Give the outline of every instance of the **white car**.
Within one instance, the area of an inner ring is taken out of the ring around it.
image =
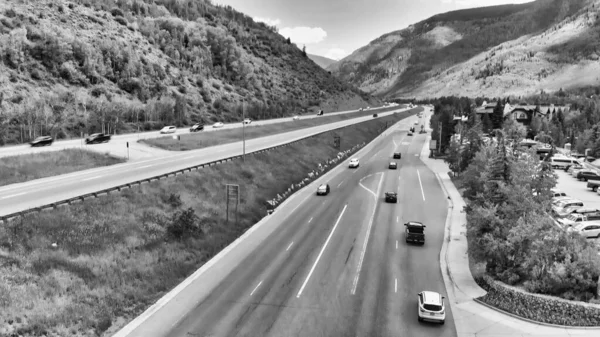
[[[164,126],[160,131],[161,134],[174,133],[176,132],[176,127],[174,126]]]
[[[585,221],[587,222],[582,222],[568,229],[569,231],[573,231],[578,233],[585,238],[600,238],[600,222],[596,221]]]
[[[445,320],[445,313],[444,296],[436,292],[430,291],[423,291],[418,294],[418,320],[421,321],[427,320],[437,322],[444,324]]]
[[[299,116],[295,116],[291,119],[295,120],[299,120],[301,118]]]
[[[220,128],[224,126],[225,125],[221,122],[218,122],[214,123],[212,127],[215,128]]]
[[[248,119],[244,119],[243,123],[246,124],[250,124],[252,121],[253,120],[246,118]]]
[[[349,164],[349,168],[358,168],[359,166],[359,160],[358,158],[354,158],[350,160]]]

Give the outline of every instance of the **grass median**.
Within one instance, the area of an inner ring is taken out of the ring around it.
[[[179,140],[175,139],[172,136],[140,140],[139,142],[158,148],[174,151],[184,151],[203,148],[235,142],[243,140],[242,128],[236,128],[234,129],[226,129],[213,132],[200,132],[181,135]],[[400,109],[400,107],[390,107],[379,110],[373,110],[328,116],[326,115],[316,118],[307,119],[263,125],[254,125],[250,124],[245,127],[245,140],[268,136],[317,126],[361,117],[370,116],[376,113],[381,113]],[[205,126],[209,128],[212,126]]]
[[[66,150],[37,153],[5,157],[0,158],[0,186],[28,181],[93,168],[112,165],[125,162],[125,159],[82,149],[64,149]]]
[[[387,122],[395,122],[410,114],[407,112],[355,125],[334,132],[341,137],[341,150],[333,147],[333,132],[324,133],[272,151],[247,156],[243,166],[239,160],[204,168],[199,171],[150,183],[114,194],[12,220],[0,227],[0,301],[2,305],[0,335],[16,334],[26,336],[46,334],[52,336],[110,336],[197,269],[267,214],[267,201],[285,194],[290,185],[303,181],[318,165],[359,144],[369,142],[381,132]],[[239,223],[225,222],[225,183],[240,184]]]

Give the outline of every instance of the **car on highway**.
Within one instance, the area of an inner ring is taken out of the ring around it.
[[[585,169],[579,171],[576,178],[579,180],[587,181],[590,180],[600,180],[600,175],[597,171],[589,169]]]
[[[36,138],[29,143],[32,147],[45,146],[50,146],[53,142],[53,138],[49,136],[41,136]]]
[[[427,321],[433,321],[444,325],[445,319],[445,310],[444,299],[446,298],[439,293],[431,291],[423,291],[418,294],[418,322]]]
[[[318,197],[320,195],[328,195],[330,192],[330,188],[329,184],[321,184],[317,189],[316,195],[317,193]]]
[[[400,152],[396,152],[393,154],[393,158],[396,159],[401,159],[401,154]]]
[[[374,115],[373,113],[373,116],[374,118],[379,116],[378,115],[376,112]]]
[[[397,203],[397,193],[395,192],[386,192],[385,195],[385,202],[388,203]]]
[[[189,131],[192,132],[196,132],[204,130],[205,125],[198,123],[196,123],[191,127]]]
[[[572,231],[581,235],[585,238],[600,238],[600,222],[596,221],[589,221],[587,222],[582,222],[575,226],[568,228],[568,231]]]
[[[409,129],[409,130],[407,134],[409,136],[413,136],[413,131],[414,133],[413,128]]]
[[[323,110],[319,110],[319,113],[318,111],[317,116],[321,116],[325,113],[324,112]]]
[[[292,120],[298,120],[301,118],[298,116],[293,116]]]
[[[405,228],[405,240],[408,244],[410,242],[417,243],[423,245],[425,242],[425,237],[424,230],[426,226],[419,222],[415,221],[410,221],[404,224]]]
[[[397,163],[395,162],[390,162],[388,168],[391,169],[397,169]]]
[[[252,120],[248,118],[247,118],[245,119],[244,119],[243,123],[246,124],[251,124]]]
[[[419,123],[420,122],[416,121],[415,120],[414,125],[418,125]]]
[[[101,133],[94,133],[89,136],[85,139],[85,143],[87,144],[91,144],[106,143],[110,141],[111,137],[110,135]]]
[[[212,127],[215,128],[221,128],[225,125],[221,122],[217,122],[215,123],[214,123]]]
[[[160,134],[176,133],[176,127],[174,126],[165,126],[160,130]]]
[[[349,163],[349,168],[358,168],[359,166],[359,159],[357,158],[352,158]]]

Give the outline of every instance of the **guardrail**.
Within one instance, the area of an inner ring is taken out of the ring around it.
[[[93,198],[103,195],[107,195],[115,191],[119,192],[125,189],[129,189],[135,186],[140,186],[145,183],[148,183],[190,172],[199,170],[205,167],[209,167],[242,158],[243,154],[234,156],[188,167],[174,171],[128,183],[67,199],[58,201],[48,204],[32,208],[22,211],[0,216],[0,224],[15,218],[23,217],[29,214],[40,212],[44,210],[55,209],[61,206],[82,202],[86,199]],[[336,130],[363,123],[352,124],[331,129],[308,136],[291,142],[247,153],[246,155],[254,155],[263,153],[292,145],[298,142],[318,136]],[[382,131],[388,128],[388,122],[380,130]],[[394,123],[389,123],[391,127]]]

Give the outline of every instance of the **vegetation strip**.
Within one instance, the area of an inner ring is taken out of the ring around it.
[[[345,152],[348,157],[363,144],[369,142],[389,126],[410,114],[405,112],[318,135],[278,149],[248,156],[244,165],[233,161],[205,168],[200,171],[142,185],[136,188],[10,221],[0,228],[0,244],[3,248],[0,258],[0,301],[4,307],[0,320],[9,323],[0,327],[0,334],[41,335],[109,336],[135,317],[266,215],[269,206],[267,201],[287,193],[290,185],[302,182],[323,163],[327,162]],[[239,222],[225,222],[225,183],[240,184]],[[341,148],[334,148],[334,134],[341,137]]]
[[[246,140],[268,136],[317,126],[371,115],[400,109],[400,106],[343,114],[329,116],[325,115],[321,117],[294,121],[263,125],[247,125],[243,131],[241,128],[231,129],[227,129],[214,132],[201,132],[181,135],[178,140],[172,137],[164,137],[140,140],[139,142],[163,149],[179,151],[183,151],[203,148],[240,141],[245,137]],[[212,128],[209,124],[204,128]],[[410,111],[416,111],[415,108]]]
[[[53,176],[74,172],[97,167],[112,165],[125,162],[125,159],[111,156],[87,150],[74,148],[58,151],[3,157],[0,161],[0,186],[8,185]]]

